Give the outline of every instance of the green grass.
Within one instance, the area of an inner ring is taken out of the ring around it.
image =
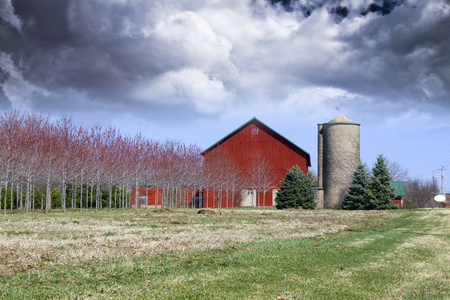
[[[213,250],[192,251],[187,253],[169,252],[151,255],[143,255],[129,259],[111,259],[67,265],[55,263],[46,257],[37,265],[25,266],[13,273],[4,272],[0,279],[0,299],[7,299],[177,299],[275,299],[280,296],[289,299],[450,299],[450,211],[442,210],[391,211],[391,219],[386,223],[386,218],[365,218],[346,230],[309,238],[289,238],[247,243],[237,243]],[[166,221],[173,226],[188,226],[197,220],[179,219]],[[260,219],[259,215],[250,217],[252,223]]]

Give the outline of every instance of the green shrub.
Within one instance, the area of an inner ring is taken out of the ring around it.
[[[375,207],[375,199],[370,188],[370,175],[365,164],[360,163],[358,167],[353,176],[353,181],[349,188],[348,193],[345,197],[342,205],[342,209],[349,210],[372,209],[372,207]]]
[[[286,175],[281,183],[281,188],[278,192],[275,200],[276,202],[276,208],[280,209],[287,208],[294,208],[313,209],[316,207],[316,203],[314,200],[314,186],[312,176],[309,176],[309,174],[304,174],[301,169],[297,165],[287,171]]]

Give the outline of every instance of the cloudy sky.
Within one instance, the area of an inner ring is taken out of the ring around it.
[[[157,140],[174,139],[206,148],[254,116],[311,154],[313,169],[317,168],[317,124],[326,122],[341,114],[361,124],[361,159],[371,167],[379,152],[408,168],[411,177],[428,178],[439,166],[449,164],[450,140],[450,0],[440,0],[160,0],[0,0],[0,108],[39,112],[54,116],[71,115],[76,122],[89,126],[97,124],[118,127],[125,135],[140,133]],[[445,191],[450,191],[450,175],[444,184]]]

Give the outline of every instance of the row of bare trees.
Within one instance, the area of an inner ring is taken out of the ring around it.
[[[15,111],[4,113],[0,117],[0,174],[1,178],[0,201],[6,214],[7,207],[25,208],[26,212],[33,207],[34,191],[40,189],[45,191],[45,201],[41,205],[47,212],[51,207],[51,189],[56,188],[61,189],[61,206],[63,210],[69,207],[67,193],[69,186],[72,192],[72,209],[74,205],[74,193],[80,209],[87,207],[89,194],[92,208],[93,206],[92,194],[96,195],[94,200],[96,209],[102,208],[101,192],[107,189],[109,195],[107,204],[109,208],[116,207],[129,207],[130,200],[128,191],[131,186],[142,186],[157,187],[165,191],[166,195],[171,195],[168,190],[191,187],[201,187],[202,159],[199,148],[194,145],[187,146],[179,142],[172,141],[158,142],[144,138],[139,134],[133,137],[122,136],[116,129],[97,126],[90,128],[76,125],[70,118],[62,117],[52,123],[48,116],[37,114],[25,114]],[[13,185],[20,194],[13,204]]]
[[[439,190],[436,182],[435,181],[420,179],[413,179],[405,182],[405,189],[404,206],[407,208],[437,207],[442,205],[434,200],[434,197],[439,194]]]
[[[83,209],[88,207],[98,209],[106,205],[109,209],[118,207],[125,208],[130,207],[131,200],[129,191],[131,187],[145,187],[146,193],[150,187],[156,191],[156,199],[163,199],[161,205],[175,207],[180,205],[178,200],[182,194],[187,195],[186,191],[211,191],[206,193],[203,205],[208,207],[208,201],[215,201],[220,208],[222,199],[226,199],[224,206],[235,206],[239,204],[242,188],[251,187],[264,192],[273,185],[274,179],[267,173],[270,168],[266,160],[262,158],[256,159],[250,169],[250,174],[234,161],[231,156],[220,150],[213,152],[204,164],[199,147],[175,141],[156,142],[138,134],[133,137],[124,136],[117,129],[98,126],[90,128],[77,125],[69,117],[61,117],[54,121],[48,116],[40,114],[23,114],[17,111],[3,113],[0,118],[0,202],[6,214],[7,207],[29,210],[35,208],[35,190],[41,191],[42,197],[41,208],[47,211],[52,208],[52,190],[57,189],[61,191],[61,207],[64,211],[67,207]],[[102,201],[102,193],[108,191],[107,201]],[[135,203],[139,203],[139,193],[135,193]],[[15,197],[17,201],[13,202],[13,186],[16,190]]]

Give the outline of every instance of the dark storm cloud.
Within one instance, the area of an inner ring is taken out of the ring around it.
[[[360,15],[361,7],[353,7],[353,11],[349,11],[347,21],[339,25],[322,29],[332,31],[337,30],[335,41],[340,41],[339,50],[328,53],[326,60],[319,56],[311,62],[308,71],[308,81],[319,85],[340,87],[350,92],[362,95],[368,95],[381,104],[388,101],[401,103],[420,104],[424,101],[438,102],[443,106],[449,106],[448,98],[450,86],[449,68],[450,38],[447,33],[450,26],[450,20],[448,16],[449,6],[444,1],[433,1],[425,4],[400,1],[377,1],[382,10],[376,9],[371,3],[366,10],[374,12],[379,16]],[[299,78],[305,73],[305,69],[299,70],[294,64],[289,67],[287,73]],[[337,3],[351,7],[351,1],[327,2]],[[326,1],[317,1],[317,8]],[[355,30],[355,24],[360,24]],[[299,30],[298,34],[305,34]],[[328,41],[323,38],[324,44]]]
[[[441,6],[436,6],[433,10],[428,6],[429,15],[424,15],[422,11],[411,6],[406,6],[393,12],[378,22],[372,22],[361,28],[360,35],[349,36],[346,40],[354,49],[358,49],[354,57],[354,61],[359,63],[363,70],[372,73],[372,80],[366,80],[364,85],[368,87],[374,83],[379,90],[373,93],[383,95],[385,91],[393,91],[393,94],[386,93],[386,95],[395,95],[397,99],[407,98],[418,100],[428,100],[441,101],[444,106],[448,103],[450,76],[448,69],[450,62],[450,39],[446,28],[450,28],[450,18],[446,17],[435,18],[440,12]]]
[[[16,16],[22,21],[23,27],[22,25],[23,34],[29,38],[34,40],[35,43],[39,44],[43,47],[47,46],[51,47],[55,44],[69,44],[73,43],[74,39],[73,33],[69,28],[67,17],[67,13],[69,4],[69,0],[46,0],[32,1],[16,0],[12,2]]]
[[[327,7],[330,14],[334,14],[339,18],[343,18],[347,17],[349,10],[347,6],[341,6],[343,1],[337,0],[319,0],[313,1],[291,0],[267,0],[272,6],[281,5],[287,12],[300,11],[305,17],[309,17],[313,13],[315,9],[325,6]],[[384,15],[391,13],[396,7],[402,4],[405,0],[374,0],[372,3],[359,9],[359,13],[364,16],[370,13],[378,13]]]
[[[379,13],[383,15],[386,15],[392,12],[396,6],[397,7],[405,1],[393,0],[385,0],[381,1],[374,1],[376,2],[370,4],[367,9],[363,10],[360,14],[365,15],[371,12],[374,13]]]
[[[89,7],[94,11],[83,11],[83,7],[78,7],[70,4],[71,1],[54,0],[36,1],[22,1],[13,2],[15,13],[22,22],[22,26],[19,38],[21,42],[7,52],[12,53],[16,62],[20,61],[25,67],[23,74],[24,78],[48,88],[54,88],[70,86],[76,89],[97,89],[102,90],[113,89],[142,74],[143,70],[147,73],[157,67],[156,59],[138,60],[142,56],[146,45],[142,45],[142,40],[135,40],[117,36],[117,28],[112,27],[105,31],[100,33],[100,21],[95,22],[97,7]],[[128,13],[119,9],[108,16],[111,24],[120,23],[119,16]],[[12,33],[7,39],[16,40]],[[148,52],[153,53],[151,47]]]
[[[12,9],[6,14],[2,15],[1,43],[0,48],[7,63],[2,63],[1,69],[3,73],[17,75],[7,83],[17,89],[20,84],[27,86],[28,95],[26,100],[41,109],[93,109],[101,107],[105,109],[121,109],[136,106],[136,114],[158,114],[156,106],[162,111],[171,106],[173,111],[190,111],[193,118],[203,108],[191,98],[203,99],[209,94],[219,95],[219,101],[227,93],[221,84],[212,78],[217,75],[208,64],[214,64],[215,57],[223,54],[221,48],[230,48],[221,39],[215,36],[204,20],[195,14],[178,10],[177,5],[166,7],[158,2],[144,1],[62,1],[58,0],[34,1],[11,1]],[[204,97],[200,88],[196,88],[194,82],[188,82],[175,73],[179,71],[192,75],[191,81],[197,78],[205,81],[200,83],[200,87],[212,90],[206,92]],[[160,97],[159,88],[153,82],[164,82],[166,78],[172,81],[168,89],[174,91],[169,95],[165,94]],[[12,24],[6,19],[13,15],[20,23]],[[154,86],[156,91],[142,92],[149,85]],[[200,76],[204,72],[212,73],[204,77]],[[203,68],[204,60],[208,66]],[[21,95],[15,98],[25,98]]]
[[[228,110],[245,110],[257,101],[266,103],[265,108],[276,104],[306,106],[319,111],[325,106],[334,111],[334,107],[355,109],[363,103],[378,103],[380,107],[389,102],[420,104],[430,101],[448,107],[450,72],[449,4],[445,1],[355,0],[278,1],[274,0],[230,1],[219,3],[208,1],[131,1],[15,0],[0,0],[0,101],[8,101],[15,105],[30,105],[38,109],[122,111],[128,109],[142,115],[149,113],[161,116],[157,111],[179,116],[183,110],[189,112],[189,117],[222,113]],[[310,99],[317,99],[310,105]]]

